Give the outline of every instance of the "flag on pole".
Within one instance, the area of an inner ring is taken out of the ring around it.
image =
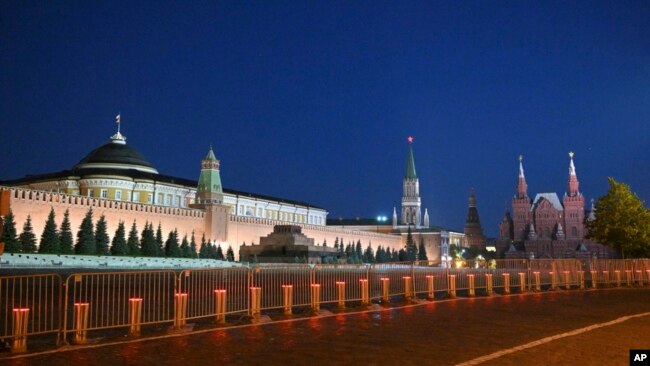
[[[121,121],[120,120],[121,117],[119,113],[116,117],[116,123],[119,124],[120,124]]]

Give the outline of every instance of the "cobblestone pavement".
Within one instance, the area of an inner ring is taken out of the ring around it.
[[[564,337],[487,361],[484,365],[627,365],[629,348],[650,348],[650,289],[614,289],[590,291],[561,291],[550,293],[491,297],[430,302],[420,305],[330,316],[254,325],[109,345],[101,345],[16,358],[0,358],[0,364],[9,365],[214,365],[452,365],[574,330],[636,314],[649,313],[579,334]]]

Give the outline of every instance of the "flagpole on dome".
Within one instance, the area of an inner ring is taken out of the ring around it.
[[[119,144],[125,144],[126,142],[126,137],[122,135],[120,131],[121,123],[121,113],[117,113],[119,114],[115,117],[115,121],[117,125],[117,132],[115,135],[111,136],[111,142]]]

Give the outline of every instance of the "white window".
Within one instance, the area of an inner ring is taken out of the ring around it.
[[[186,197],[183,197],[181,200],[181,207],[186,207]]]
[[[87,194],[88,197],[93,197],[93,191],[92,189],[88,189]]]
[[[167,196],[166,194],[165,200],[165,204],[166,206],[170,206],[171,205],[172,197],[169,193]]]
[[[108,196],[108,190],[106,189],[101,189],[100,193],[100,197],[103,198],[107,198]]]
[[[118,201],[122,199],[122,191],[120,190],[116,190],[115,193],[115,200],[119,200]]]
[[[153,203],[153,194],[151,193],[149,193],[147,197],[147,203],[149,203],[149,204]]]
[[[133,192],[133,197],[132,201],[135,202],[139,202],[140,200],[140,192]]]
[[[262,217],[262,209],[260,208],[258,208],[257,211],[258,212],[257,217]]]
[[[179,206],[180,200],[180,196],[175,196],[174,199],[174,206],[177,207]]]

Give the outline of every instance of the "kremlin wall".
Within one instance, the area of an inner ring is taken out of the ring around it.
[[[402,249],[402,236],[360,230],[326,226],[326,210],[306,203],[222,188],[219,171],[220,165],[211,148],[202,165],[199,182],[160,174],[138,151],[126,144],[126,137],[121,134],[118,126],[118,132],[105,144],[92,151],[70,170],[39,175],[32,175],[19,179],[0,182],[0,216],[4,217],[11,210],[13,214],[17,232],[21,232],[25,221],[30,215],[35,235],[40,238],[48,215],[53,208],[59,227],[67,209],[74,237],[87,211],[92,208],[94,221],[104,214],[111,239],[121,220],[128,229],[135,220],[139,233],[147,222],[153,223],[154,229],[160,224],[164,236],[176,229],[181,237],[194,235],[199,244],[203,235],[211,242],[221,245],[224,251],[231,245],[237,258],[241,244],[260,243],[260,238],[272,233],[275,225],[296,225],[319,246],[325,241],[330,248],[338,238],[346,243],[360,241],[364,249],[370,242],[374,250],[378,247]]]

